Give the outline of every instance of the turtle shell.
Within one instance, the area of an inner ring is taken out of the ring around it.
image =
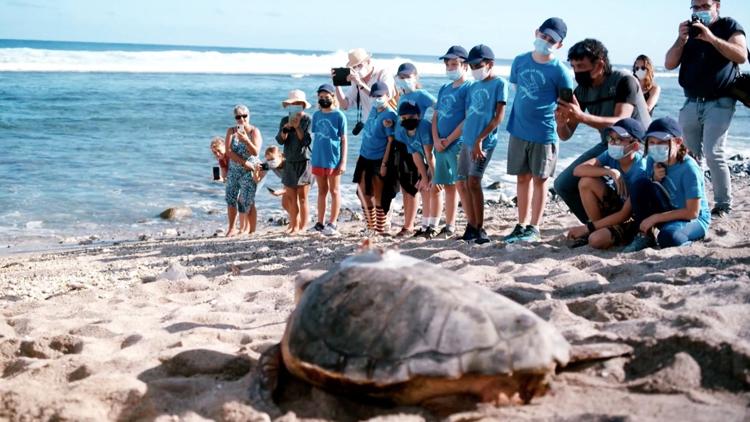
[[[348,259],[307,286],[287,325],[282,344],[282,355],[286,366],[294,374],[320,386],[347,388],[361,386],[371,393],[406,384],[418,379],[422,382],[438,379],[458,380],[467,376],[514,376],[520,374],[546,374],[554,371],[556,364],[565,365],[569,358],[569,344],[553,326],[522,306],[488,289],[464,280],[449,270],[391,251],[383,253],[371,251]]]

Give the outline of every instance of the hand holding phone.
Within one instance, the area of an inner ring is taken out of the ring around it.
[[[560,88],[558,94],[559,99],[563,101],[568,103],[572,103],[573,101],[573,90],[569,88]]]
[[[346,67],[341,68],[333,68],[332,71],[333,86],[350,86],[351,83],[348,77],[351,73],[351,69]]]

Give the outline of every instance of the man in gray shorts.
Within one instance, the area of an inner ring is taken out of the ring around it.
[[[554,55],[554,51],[562,47],[562,43],[567,31],[566,25],[560,18],[549,18],[535,31],[534,50],[516,57],[511,67],[510,82],[517,85],[516,94],[509,121],[508,128],[510,135],[508,150],[507,173],[517,176],[518,223],[510,234],[502,239],[507,243],[541,241],[539,226],[542,220],[547,197],[547,181],[554,174],[558,155],[558,137],[556,131],[555,111],[559,94],[564,90],[572,96],[573,81],[569,71]]]

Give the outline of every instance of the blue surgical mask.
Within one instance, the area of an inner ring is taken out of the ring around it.
[[[693,14],[698,17],[703,25],[708,26],[710,25],[713,17],[710,11],[700,11]]]
[[[553,45],[544,40],[540,38],[535,38],[534,43],[534,47],[536,52],[541,55],[547,56],[553,53]]]
[[[412,92],[416,90],[416,81],[412,78],[402,79],[396,76],[395,81],[397,88],[401,89],[408,93]]]
[[[384,97],[377,97],[373,99],[373,103],[376,108],[381,108],[385,107],[387,103],[387,99]]]
[[[648,156],[653,160],[658,163],[666,163],[669,158],[669,145],[649,145]]]
[[[608,144],[608,153],[611,158],[615,160],[619,160],[623,158],[625,155],[624,151],[626,146],[622,145],[614,145],[610,144],[609,146]]]
[[[463,76],[463,72],[459,69],[454,69],[456,70],[446,70],[446,75],[450,81],[455,81],[459,79]]]

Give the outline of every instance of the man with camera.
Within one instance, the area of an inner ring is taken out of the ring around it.
[[[724,146],[735,108],[736,100],[728,95],[729,89],[739,73],[739,65],[747,60],[747,46],[745,32],[741,25],[731,18],[719,16],[721,4],[719,0],[692,0],[691,9],[693,13],[691,20],[680,23],[677,40],[667,53],[665,63],[666,69],[671,70],[680,66],[679,81],[684,90],[686,101],[680,113],[679,119],[684,131],[686,145],[700,161],[705,154],[713,185],[715,205],[711,213],[717,218],[730,214],[732,201],[730,175],[725,155]]]
[[[362,128],[364,123],[367,119],[372,108],[372,99],[370,95],[371,86],[377,82],[385,82],[389,89],[389,98],[393,98],[395,94],[393,75],[383,69],[377,68],[373,62],[370,54],[361,48],[349,50],[346,68],[332,70],[332,75],[336,89],[336,96],[341,109],[346,110],[353,106],[358,109],[358,121],[352,133],[356,136]],[[342,84],[351,84],[345,94],[342,88]],[[349,75],[338,75],[343,69]]]

